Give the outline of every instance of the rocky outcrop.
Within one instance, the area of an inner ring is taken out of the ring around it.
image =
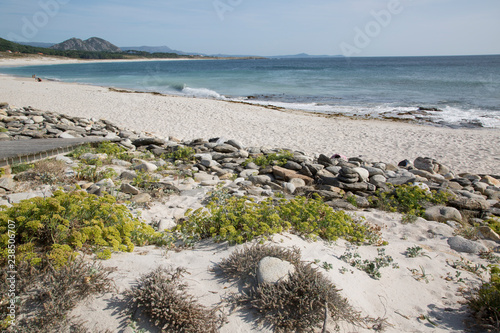
[[[76,38],[72,38],[65,41],[61,43],[54,45],[50,47],[52,49],[65,51],[70,50],[84,51],[103,52],[123,52],[120,48],[105,40],[97,37],[93,37],[84,41],[80,39]]]

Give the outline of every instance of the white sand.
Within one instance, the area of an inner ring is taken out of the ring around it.
[[[130,129],[151,132],[165,137],[171,136],[183,139],[222,137],[239,140],[248,146],[261,145],[273,147],[297,149],[309,153],[341,154],[351,157],[363,155],[376,161],[396,163],[404,159],[414,160],[418,156],[431,157],[459,172],[500,174],[500,131],[481,129],[452,129],[387,121],[338,118],[328,118],[307,113],[287,110],[280,111],[257,106],[214,100],[146,94],[112,92],[108,88],[48,81],[39,83],[30,78],[16,78],[0,75],[0,100],[16,107],[31,106],[38,109],[58,112],[74,116],[104,118]]]

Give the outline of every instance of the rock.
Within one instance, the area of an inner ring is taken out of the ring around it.
[[[144,162],[134,167],[134,171],[135,170],[142,172],[153,172],[157,170],[158,168],[155,164],[147,162]]]
[[[288,161],[283,167],[287,169],[293,170],[296,171],[300,171],[302,169],[302,165],[296,162],[292,161]]]
[[[139,138],[132,141],[132,144],[137,147],[153,145],[156,145],[161,146],[165,144],[165,140],[159,138],[153,137],[150,137],[146,138]],[[122,134],[123,132],[119,133]]]
[[[123,160],[117,159],[112,159],[111,162],[114,165],[118,166],[125,167],[127,168],[132,166],[132,163]]]
[[[218,162],[210,159],[211,160],[206,159],[202,159],[199,163],[205,167],[210,168],[218,166],[219,164]]]
[[[450,182],[454,182],[459,184],[460,186],[464,187],[472,185],[472,181],[466,178],[453,178],[455,179],[451,179]]]
[[[120,177],[119,178],[123,180],[135,180],[133,179],[137,178],[137,173],[136,173],[132,171],[123,171],[120,175]]]
[[[306,182],[303,179],[299,178],[294,178],[289,181],[292,184],[297,188],[298,188],[306,186]]]
[[[357,207],[356,207],[350,203],[345,200],[341,199],[338,199],[334,200],[326,202],[327,205],[335,209],[350,210],[355,211],[353,210],[357,210]]]
[[[353,170],[358,174],[360,179],[363,181],[368,181],[370,176],[369,171],[364,168],[360,167],[361,168],[354,168]]]
[[[290,194],[294,194],[296,190],[296,186],[293,184],[288,182],[283,184],[283,188],[285,192]]]
[[[227,141],[226,143],[238,149],[239,150],[241,150],[245,148],[243,144],[240,142],[236,140],[230,139],[232,140]]]
[[[101,196],[103,192],[101,187],[98,186],[94,184],[92,184],[86,191],[88,192],[86,193],[92,194],[97,196]]]
[[[282,281],[288,281],[290,275],[295,272],[295,267],[292,263],[273,257],[265,257],[259,261],[257,272],[257,279],[259,284],[266,283],[273,284],[277,284]]]
[[[460,222],[462,221],[462,217],[459,211],[453,207],[439,206],[435,206],[426,209],[425,214],[425,219],[430,221],[445,222],[450,220]]]
[[[208,174],[203,172],[198,172],[200,173],[196,173],[194,176],[195,181],[200,182],[208,181],[212,181],[214,180],[219,181],[219,179],[217,176]]]
[[[251,176],[255,176],[259,174],[259,171],[254,169],[248,169],[244,170],[238,175],[243,178],[247,178]]]
[[[37,197],[48,197],[52,196],[52,194],[49,190],[49,192],[43,192],[40,191],[36,192],[16,193],[6,195],[5,197],[10,204],[19,203],[19,202]]]
[[[281,179],[289,182],[291,180],[297,178],[304,180],[307,186],[308,185],[312,184],[315,180],[305,175],[300,174],[295,171],[283,168],[278,166],[274,166],[272,169],[274,175],[277,179]]]
[[[66,156],[62,155],[57,155],[55,159],[56,161],[60,161],[65,163],[68,164],[72,164],[74,161],[70,158]]]
[[[253,184],[258,185],[266,185],[272,182],[273,180],[273,178],[267,175],[258,175],[254,176],[249,176],[248,178]]]
[[[140,192],[137,188],[129,184],[125,183],[121,185],[120,189],[123,193],[135,195],[139,194]]]
[[[413,163],[407,159],[404,160],[398,163],[398,166],[402,168],[408,168],[413,167]]]
[[[386,181],[389,183],[393,185],[402,185],[414,182],[416,178],[414,177],[396,177],[394,178],[390,178]]]
[[[489,203],[484,199],[475,199],[463,197],[460,197],[449,200],[448,205],[460,209],[470,210],[477,211],[484,211],[489,209],[490,207]]]
[[[334,164],[333,160],[329,157],[323,154],[321,154],[318,158],[318,163],[324,165],[326,167],[333,166]]]
[[[8,191],[14,191],[16,184],[15,186],[15,181],[10,177],[2,177],[4,178],[0,178],[0,188],[2,188]]]
[[[485,252],[489,250],[483,245],[477,242],[472,241],[464,238],[460,236],[455,236],[457,237],[452,237],[448,239],[448,243],[451,249],[456,250],[454,251],[473,254],[478,254],[481,252]]]
[[[370,178],[370,183],[374,184],[375,186],[378,183],[384,183],[388,180],[382,175],[375,175]]]
[[[500,241],[500,236],[494,231],[489,227],[485,226],[480,226],[478,229],[479,233],[480,232],[484,239],[486,239],[498,242]]]
[[[148,203],[152,201],[152,197],[149,194],[145,193],[140,193],[132,198],[131,201],[139,204]]]
[[[234,153],[239,151],[239,149],[229,144],[219,144],[221,145],[217,145],[214,149],[214,151],[221,153]]]
[[[42,123],[44,121],[44,117],[42,116],[33,116],[32,120],[34,121],[32,122],[39,124],[37,123]]]
[[[435,160],[432,159],[427,157],[418,157],[414,162],[414,167],[418,169],[427,171],[432,174],[437,173],[435,172],[439,170],[439,165],[435,164]]]
[[[113,181],[111,179],[107,178],[102,180],[95,184],[100,187],[110,188],[113,188],[115,185]]]
[[[64,132],[60,134],[59,137],[59,138],[66,139],[72,139],[76,137],[68,132]]]
[[[10,136],[8,134],[4,133],[0,133],[0,141],[6,141],[10,140]]]
[[[483,182],[489,185],[497,187],[500,187],[500,180],[499,180],[488,175],[482,177],[481,182]]]

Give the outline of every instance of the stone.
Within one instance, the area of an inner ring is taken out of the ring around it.
[[[326,202],[327,205],[335,209],[350,210],[352,211],[357,210],[357,207],[356,207],[350,203],[345,200],[341,199],[337,199],[330,201]]]
[[[226,143],[238,149],[239,150],[241,150],[245,148],[245,146],[240,142],[236,140],[230,139],[232,140],[228,140]]]
[[[59,137],[59,138],[66,139],[72,139],[76,137],[68,132],[64,132],[60,134]]]
[[[435,206],[426,209],[424,216],[426,220],[433,221],[442,222],[446,222],[450,220],[460,222],[462,221],[462,216],[460,212],[456,209],[452,207],[440,206]]]
[[[309,185],[313,183],[314,179],[305,175],[300,174],[295,171],[283,168],[278,166],[273,166],[272,171],[274,175],[277,179],[281,179],[286,181],[288,182],[292,179],[297,178],[301,179],[305,181],[306,185]]]
[[[135,195],[139,194],[140,192],[137,188],[129,184],[125,183],[123,183],[120,188],[120,189],[123,193]]]
[[[2,188],[8,191],[14,191],[16,184],[15,186],[15,181],[10,177],[2,177],[4,178],[0,178],[0,188]]]
[[[339,174],[342,167],[340,166],[330,166],[326,168],[327,171],[335,175],[338,175]]]
[[[382,175],[375,175],[370,178],[370,183],[374,184],[375,186],[378,183],[385,183],[387,180],[387,178]]]
[[[297,188],[298,188],[306,186],[306,181],[305,183],[304,179],[298,178],[294,178],[292,179],[288,182],[292,184]]]
[[[217,176],[208,174],[203,172],[199,172],[194,175],[194,178],[196,182],[200,182],[216,180],[218,181],[219,179]]]
[[[249,176],[248,178],[253,184],[258,185],[266,185],[272,182],[273,180],[273,178],[271,176],[267,175],[257,175],[255,176]]]
[[[259,174],[259,171],[254,169],[247,169],[240,172],[239,176],[243,178],[247,178],[251,176],[255,176]]]
[[[210,159],[211,160],[206,159],[202,159],[199,163],[205,167],[210,168],[218,166],[219,164],[218,162]]]
[[[439,165],[435,164],[435,160],[427,157],[417,157],[414,162],[414,167],[418,169],[427,171],[432,174],[437,173],[435,172],[439,170]]]
[[[113,181],[111,179],[107,178],[96,183],[96,185],[100,187],[113,188],[115,185]]]
[[[36,192],[15,193],[6,195],[5,197],[10,204],[18,203],[24,200],[26,200],[38,197],[49,197],[53,195],[50,191],[46,192],[38,191]]]
[[[490,204],[484,199],[475,199],[463,197],[459,197],[449,200],[448,205],[460,209],[479,211],[484,211],[489,209],[490,208]]]
[[[0,141],[6,141],[10,140],[10,136],[8,134],[4,133],[0,133]]]
[[[141,204],[148,203],[152,201],[152,197],[149,194],[145,193],[140,193],[132,198],[131,201],[136,203]]]
[[[134,167],[134,171],[135,170],[142,172],[153,172],[157,170],[158,168],[155,164],[148,162],[144,162]]]
[[[290,194],[294,194],[296,190],[296,186],[293,184],[288,182],[283,184],[283,188],[285,192]]]
[[[489,227],[485,226],[480,226],[478,229],[479,233],[480,232],[484,239],[493,240],[491,241],[499,242],[500,240],[500,236],[493,230]]]
[[[358,174],[360,179],[363,181],[368,181],[370,176],[369,171],[364,168],[360,167],[358,168],[354,168],[353,170]]]
[[[132,141],[132,144],[137,147],[153,145],[163,146],[161,145],[165,144],[165,140],[159,138],[153,137],[149,137],[147,138],[139,138]],[[124,138],[127,138],[122,136],[121,135],[123,133],[125,132],[121,132],[120,135],[123,139]]]
[[[474,241],[468,240],[460,236],[456,236],[448,239],[448,243],[451,249],[456,250],[454,251],[473,254],[478,254],[481,252],[487,252],[488,250],[485,246],[480,243]]]
[[[398,166],[402,168],[408,168],[413,167],[413,163],[407,159],[404,160],[398,163]]]
[[[62,155],[57,155],[55,159],[56,161],[60,161],[65,163],[67,164],[71,164],[75,162],[69,157]]]
[[[288,281],[290,275],[291,275],[296,271],[295,267],[292,263],[273,257],[265,257],[260,260],[258,265],[257,272],[257,279],[259,284],[265,283],[272,284],[277,284],[282,281]]]
[[[329,157],[323,154],[320,154],[319,158],[318,156],[318,163],[324,165],[326,167],[333,166],[334,164],[333,160]]]
[[[125,180],[135,180],[133,179],[137,178],[137,173],[136,173],[132,171],[123,171],[120,175],[120,179]]]
[[[294,171],[298,171],[302,169],[302,165],[296,162],[292,161],[288,161],[283,167],[287,169],[294,170]]]
[[[102,194],[102,188],[94,184],[93,184],[88,188],[86,189],[87,193],[92,194],[97,196],[101,196]]]
[[[229,144],[221,144],[214,147],[214,151],[221,153],[234,153],[239,151],[239,149]]]
[[[497,179],[488,175],[482,177],[481,182],[483,182],[489,185],[497,187],[500,187],[500,180]]]
[[[389,183],[393,185],[402,185],[414,182],[416,178],[414,177],[396,177],[394,178],[390,178],[386,181]]]
[[[111,162],[114,165],[118,166],[125,167],[127,168],[132,166],[132,162],[131,164],[130,162],[118,159],[112,159]]]

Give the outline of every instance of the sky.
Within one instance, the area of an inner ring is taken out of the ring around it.
[[[15,41],[46,42],[58,43],[73,37],[84,39],[98,37],[105,39],[118,46],[167,46],[176,50],[209,54],[254,55],[266,56],[305,53],[316,55],[376,56],[470,55],[483,54],[500,54],[500,1],[493,0],[299,0],[18,0],[0,0],[0,37]]]

